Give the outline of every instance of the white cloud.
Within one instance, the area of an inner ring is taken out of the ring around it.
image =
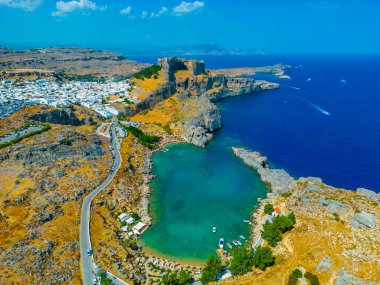
[[[154,15],[157,17],[159,17],[166,13],[168,10],[167,8],[163,6],[164,7],[160,7],[162,8]]]
[[[163,6],[163,8],[162,6],[158,12],[152,12],[148,13],[147,11],[143,11],[141,15],[141,19],[142,18],[144,19],[149,17],[150,18],[155,18],[160,17],[166,13],[167,13],[168,9],[168,8]]]
[[[8,6],[9,7],[14,8],[18,8],[22,9],[26,11],[32,11],[39,7],[43,1],[44,0],[0,0],[0,5]]]
[[[181,4],[173,8],[173,12],[177,15],[182,15],[196,10],[204,6],[204,2],[200,1],[188,2],[182,1]]]
[[[129,6],[125,8],[121,10],[120,9],[120,14],[126,15],[130,14],[132,9],[131,6]]]
[[[97,10],[104,11],[106,8],[106,6],[102,6],[100,7],[94,2],[90,0],[71,0],[71,1],[64,2],[66,1],[60,1],[56,2],[56,8],[57,10],[52,13],[52,16],[65,16],[69,13],[76,11]]]

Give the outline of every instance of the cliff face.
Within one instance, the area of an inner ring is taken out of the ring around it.
[[[221,127],[220,115],[218,110],[213,103],[227,97],[234,96],[246,95],[261,91],[279,88],[279,84],[246,78],[233,78],[222,75],[212,75],[206,71],[204,61],[199,61],[175,58],[166,58],[158,60],[158,64],[162,67],[165,84],[158,89],[151,92],[145,100],[132,107],[126,108],[126,115],[131,116],[141,111],[152,107],[175,94],[178,94],[178,98],[182,103],[185,115],[183,133],[185,140],[198,146],[205,146],[212,137],[211,133]],[[193,108],[195,104],[198,108]]]

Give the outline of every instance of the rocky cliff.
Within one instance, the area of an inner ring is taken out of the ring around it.
[[[161,59],[157,62],[162,68],[163,75],[165,82],[162,86],[154,90],[141,102],[125,109],[125,114],[131,116],[143,110],[151,108],[160,102],[178,93],[178,98],[182,103],[186,115],[184,121],[183,136],[187,142],[200,146],[205,146],[212,137],[212,132],[222,127],[221,124],[219,111],[213,103],[227,97],[245,95],[267,90],[279,88],[279,84],[265,81],[246,78],[241,78],[227,77],[221,74],[213,75],[206,71],[204,61],[187,60],[174,57]],[[185,109],[189,109],[188,113]]]

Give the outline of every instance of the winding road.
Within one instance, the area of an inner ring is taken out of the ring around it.
[[[90,249],[92,250],[91,242],[90,229],[90,210],[93,199],[103,190],[108,186],[113,179],[118,170],[120,166],[122,161],[117,140],[116,134],[115,125],[117,121],[114,119],[111,129],[111,144],[113,148],[115,159],[113,166],[113,171],[111,171],[109,175],[105,181],[85,198],[82,205],[80,228],[80,245],[81,267],[81,273],[82,277],[83,285],[99,284],[93,281],[96,276],[96,272],[97,268],[98,268],[94,259],[93,254],[89,255],[87,254],[87,250]],[[107,277],[111,279],[115,285],[129,285],[125,282],[108,272],[107,273]]]

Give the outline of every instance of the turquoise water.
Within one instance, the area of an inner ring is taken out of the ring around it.
[[[175,144],[168,146],[169,152],[158,152],[153,156],[155,178],[152,183],[153,193],[151,208],[156,217],[154,226],[149,229],[142,237],[143,244],[153,250],[170,257],[179,258],[195,261],[203,261],[218,248],[219,239],[223,237],[227,243],[240,239],[239,234],[249,238],[249,226],[243,220],[249,217],[256,203],[258,197],[263,197],[266,192],[266,188],[260,181],[256,173],[245,165],[233,155],[229,146],[233,145],[235,141],[230,141],[219,133],[208,147],[203,149],[187,144]],[[217,229],[217,233],[211,232],[214,225]]]
[[[215,135],[212,143],[205,149],[183,144],[171,146],[171,151],[154,155],[156,178],[152,185],[154,189],[152,209],[157,216],[156,223],[143,237],[143,242],[148,243],[151,248],[170,256],[204,260],[216,247],[220,237],[224,237],[228,242],[242,234],[248,237],[248,226],[241,221],[249,215],[255,205],[256,198],[265,196],[265,188],[259,181],[256,173],[242,164],[231,152],[229,146],[246,146],[267,156],[271,165],[285,170],[295,177],[306,176],[321,177],[327,184],[348,189],[364,187],[380,192],[380,180],[378,176],[380,169],[380,104],[378,72],[380,65],[380,56],[305,56],[221,56],[204,58],[208,68],[219,68],[267,65],[281,62],[296,67],[287,71],[292,80],[283,80],[270,76],[263,77],[281,84],[281,89],[253,95],[229,98],[218,104],[221,111],[223,128]],[[220,231],[214,235],[211,230],[213,225]]]

